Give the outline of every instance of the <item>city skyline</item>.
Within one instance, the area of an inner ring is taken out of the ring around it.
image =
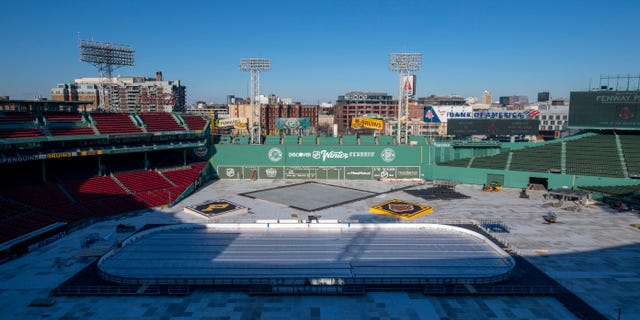
[[[597,86],[600,74],[625,74],[638,72],[634,57],[640,46],[635,40],[635,14],[640,11],[640,2],[622,1],[609,6],[593,1],[567,2],[538,1],[531,3],[500,1],[488,4],[471,1],[404,2],[366,1],[305,3],[289,1],[275,1],[266,6],[260,2],[224,3],[197,1],[162,3],[145,1],[79,4],[74,2],[23,1],[6,4],[5,17],[0,23],[6,48],[0,51],[0,95],[7,95],[14,99],[41,97],[50,99],[50,90],[60,83],[67,83],[76,78],[99,76],[96,68],[79,60],[78,38],[132,45],[135,52],[136,66],[117,69],[113,75],[153,76],[156,71],[162,71],[166,80],[180,80],[187,89],[187,104],[197,101],[224,103],[228,94],[246,98],[249,91],[249,75],[239,70],[240,58],[267,57],[273,60],[272,70],[262,75],[261,92],[266,95],[272,93],[306,103],[335,101],[337,97],[351,91],[375,91],[397,96],[398,75],[388,69],[389,53],[418,51],[423,57],[423,69],[417,73],[417,96],[440,95],[481,96],[483,91],[491,91],[494,102],[499,96],[524,95],[534,102],[539,91],[549,91],[552,98],[569,97],[569,92]]]

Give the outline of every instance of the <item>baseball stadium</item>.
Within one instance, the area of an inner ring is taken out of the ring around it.
[[[214,120],[207,115],[163,112],[84,112],[80,102],[0,100],[0,276],[0,315],[6,319],[64,318],[119,319],[143,318],[246,319],[631,319],[640,316],[638,281],[640,186],[640,92],[605,91],[572,92],[569,125],[577,134],[547,141],[509,142],[428,136],[411,136],[405,145],[386,135],[300,136],[262,135],[258,144],[243,135],[220,135],[212,130]]]

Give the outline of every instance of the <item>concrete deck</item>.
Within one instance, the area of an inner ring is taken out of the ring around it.
[[[99,223],[79,231],[19,259],[0,265],[0,318],[5,319],[141,319],[302,319],[489,319],[575,319],[574,315],[555,299],[548,297],[431,297],[416,293],[368,293],[364,296],[352,297],[291,296],[257,297],[239,293],[197,292],[185,297],[54,297],[56,303],[50,307],[30,307],[29,303],[36,298],[46,297],[50,291],[87,265],[90,261],[76,255],[81,251],[80,242],[87,234],[98,233],[107,239],[95,246],[110,246],[130,235],[114,233],[118,223],[128,223],[139,227],[152,223],[252,223],[259,219],[291,219],[292,214],[301,215],[299,210],[268,201],[243,197],[240,193],[296,184],[290,181],[248,181],[224,180],[207,186],[175,208],[152,211],[137,216]],[[348,219],[377,223],[433,223],[446,220],[467,219],[490,219],[503,221],[509,228],[510,232],[494,234],[517,248],[518,253],[611,319],[633,319],[640,318],[640,290],[636,290],[640,282],[640,231],[630,224],[640,223],[637,213],[617,213],[606,207],[595,206],[584,209],[580,212],[558,211],[558,224],[545,224],[541,217],[549,210],[542,200],[526,200],[518,197],[520,190],[507,189],[494,193],[481,192],[481,186],[460,185],[455,189],[471,199],[426,201],[397,190],[411,183],[364,181],[330,181],[329,183],[383,194],[378,196],[314,212],[324,219]],[[434,212],[409,222],[369,213],[369,206],[394,198],[433,206]],[[183,211],[184,206],[222,197],[250,208],[250,213],[209,219]]]

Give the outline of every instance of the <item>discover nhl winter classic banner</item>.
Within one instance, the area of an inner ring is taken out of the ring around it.
[[[277,118],[276,121],[276,128],[280,130],[285,129],[309,129],[310,127],[310,119],[308,118]]]

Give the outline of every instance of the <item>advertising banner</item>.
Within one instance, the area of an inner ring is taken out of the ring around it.
[[[223,179],[312,179],[351,180],[365,180],[395,178],[412,179],[420,177],[420,166],[403,166],[399,167],[391,166],[331,166],[327,167],[315,166],[217,166],[218,176]]]
[[[364,128],[373,129],[381,131],[384,129],[384,121],[380,119],[364,118],[352,118],[351,125],[351,127],[355,129]]]
[[[247,122],[247,118],[229,118],[225,119],[222,119],[216,120],[215,125],[217,127],[234,127],[243,128],[245,127]]]
[[[310,127],[310,119],[308,118],[277,118],[276,121],[276,128],[280,130],[285,129],[309,129]]]
[[[382,167],[391,166],[412,166],[420,162],[422,148],[414,146],[404,146],[374,145],[353,146],[329,145],[324,146],[316,145],[259,145],[254,146],[242,145],[226,145],[222,144],[216,146],[215,158],[217,165],[224,166],[314,166],[332,167],[355,166],[378,166]]]
[[[407,75],[409,76],[404,76],[402,82],[402,89],[404,93],[411,97],[415,96],[415,84],[416,76],[414,75]]]
[[[437,123],[442,122],[446,123],[448,120],[448,118],[472,118],[474,114],[473,110],[471,106],[425,106],[423,114],[423,121],[429,123]],[[479,117],[480,112],[476,113]]]

